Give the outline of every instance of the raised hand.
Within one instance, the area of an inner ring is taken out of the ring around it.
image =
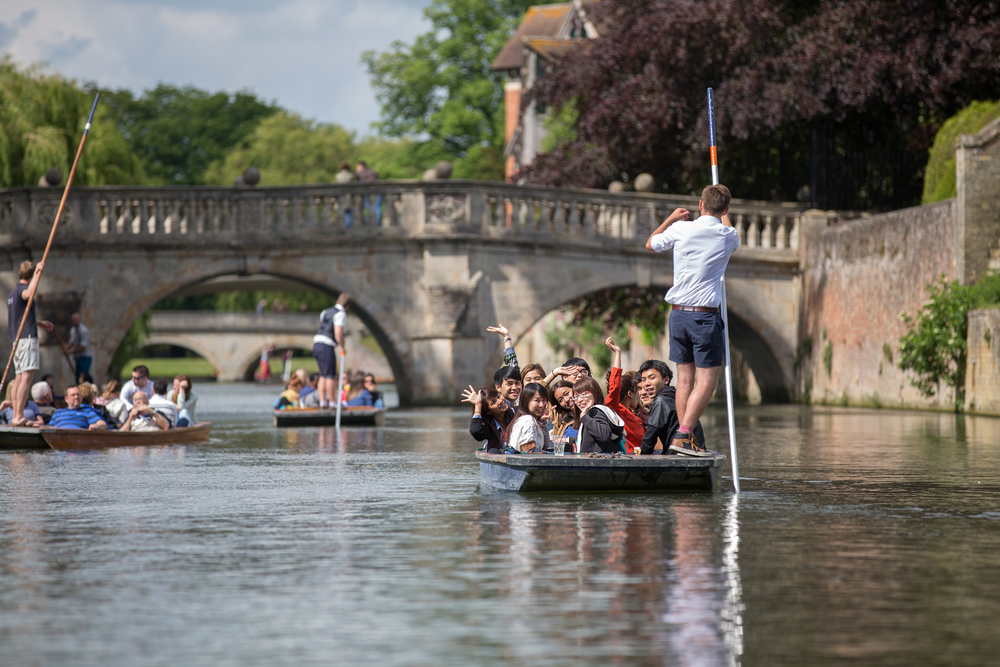
[[[620,347],[615,344],[612,337],[610,336],[605,340],[605,344],[613,353],[620,353]]]
[[[463,398],[462,402],[468,402],[477,407],[481,407],[482,403],[482,397],[480,393],[470,385],[468,390],[463,391]]]
[[[509,338],[509,330],[501,324],[499,322],[496,327],[492,326],[487,328],[487,331],[493,333],[497,333],[505,338]]]

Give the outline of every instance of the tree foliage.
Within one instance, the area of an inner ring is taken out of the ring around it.
[[[68,175],[91,108],[93,95],[73,82],[36,66],[25,68],[18,67],[8,56],[0,59],[0,187],[34,186],[48,169],[55,167],[61,170],[65,179]],[[142,163],[131,153],[128,143],[109,118],[106,106],[98,107],[86,150],[78,166],[75,182],[80,185],[131,184],[144,182],[145,178]]]
[[[648,171],[674,193],[696,190],[707,180],[707,133],[706,88],[714,86],[723,178],[741,197],[792,198],[797,187],[808,182],[809,124],[819,121],[834,124],[855,142],[918,151],[926,150],[940,121],[975,99],[985,99],[994,93],[1000,66],[1000,6],[996,2],[909,0],[846,0],[783,4],[769,0],[609,0],[589,6],[601,36],[565,56],[545,73],[533,90],[534,100],[559,108],[575,98],[580,112],[577,138],[540,157],[521,174],[531,182],[601,186],[624,172]]]
[[[925,177],[922,204],[928,204],[957,196],[955,142],[961,134],[974,134],[1000,115],[1000,102],[988,102],[976,101],[947,120],[938,131],[930,151]]]
[[[433,0],[424,12],[432,28],[411,44],[395,41],[385,53],[367,51],[362,56],[382,111],[378,129],[389,137],[407,137],[436,144],[445,154],[456,160],[455,175],[461,177],[487,176],[502,180],[502,149],[504,138],[503,76],[490,71],[491,63],[509,38],[524,12],[534,3],[530,0]]]
[[[103,91],[102,98],[115,122],[134,152],[142,161],[151,182],[168,185],[192,185],[203,184],[209,164],[224,159],[226,151],[239,145],[256,129],[259,122],[278,112],[279,108],[275,103],[266,103],[247,90],[234,93],[218,92],[212,93],[189,86],[179,88],[171,85],[161,84],[136,98],[129,90]]]
[[[968,311],[977,307],[994,306],[1000,302],[1000,275],[989,274],[973,285],[962,285],[955,281],[949,282],[942,276],[937,284],[927,284],[929,299],[913,318],[904,312],[899,316],[909,329],[901,338],[899,348],[900,356],[899,367],[914,374],[911,383],[929,397],[934,396],[939,390],[942,383],[954,389],[956,413],[964,406],[967,351]]]

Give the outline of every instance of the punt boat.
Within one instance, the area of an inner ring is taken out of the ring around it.
[[[42,428],[34,429],[41,434],[48,446],[55,450],[71,451],[101,449],[113,447],[190,444],[207,440],[212,426],[211,422],[200,422],[193,426],[157,431],[144,431],[140,432],[124,431]]]
[[[291,407],[280,410],[273,410],[275,427],[298,426],[336,426],[336,409],[322,408],[296,408]],[[363,407],[341,407],[341,426],[380,426],[384,424],[386,408]]]
[[[618,458],[591,458],[584,454],[538,455],[490,454],[480,450],[475,453],[480,464],[480,484],[493,491],[528,492],[660,492],[719,491],[722,467],[726,457],[720,454],[712,458],[701,458],[678,455],[636,455]]]
[[[2,426],[0,429],[0,451],[7,450],[38,449],[51,449],[41,434],[41,429],[34,427],[20,427]]]

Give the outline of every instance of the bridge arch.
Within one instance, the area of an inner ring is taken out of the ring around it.
[[[731,344],[741,353],[754,375],[761,392],[762,400],[769,402],[787,402],[790,398],[789,388],[793,386],[792,369],[787,361],[791,359],[791,352],[779,334],[768,325],[766,317],[758,313],[751,299],[741,298],[738,280],[727,279],[730,289],[727,307]],[[532,310],[524,311],[509,328],[517,334],[515,341],[526,333],[548,313],[572,301],[601,290],[641,287],[663,294],[670,288],[670,284],[637,285],[635,281],[623,281],[621,275],[611,276],[596,273],[585,280],[559,286],[545,293]]]
[[[412,385],[405,360],[410,354],[409,343],[403,326],[389,310],[382,306],[366,285],[348,275],[329,275],[327,268],[314,258],[273,267],[249,268],[245,257],[235,254],[227,256],[217,256],[208,261],[200,257],[184,262],[178,267],[175,261],[171,275],[156,276],[155,269],[149,275],[156,277],[135,294],[126,309],[113,310],[114,304],[105,299],[93,305],[88,315],[92,321],[100,321],[103,317],[109,324],[95,351],[100,359],[110,360],[133,323],[159,301],[194,285],[225,275],[268,275],[293,281],[335,296],[347,291],[352,297],[351,310],[368,328],[383,350],[394,375],[402,404],[408,403],[412,395]],[[178,344],[194,351],[211,361],[214,353],[200,350],[205,347],[193,340]],[[284,347],[300,347],[301,341],[297,341]],[[249,357],[241,361],[245,366],[252,361]]]

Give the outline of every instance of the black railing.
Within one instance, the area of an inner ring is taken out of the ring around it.
[[[812,126],[811,139],[811,206],[826,209],[865,211],[887,211],[918,205],[921,198],[926,156],[886,147],[877,142],[860,147],[842,129],[821,124]]]

